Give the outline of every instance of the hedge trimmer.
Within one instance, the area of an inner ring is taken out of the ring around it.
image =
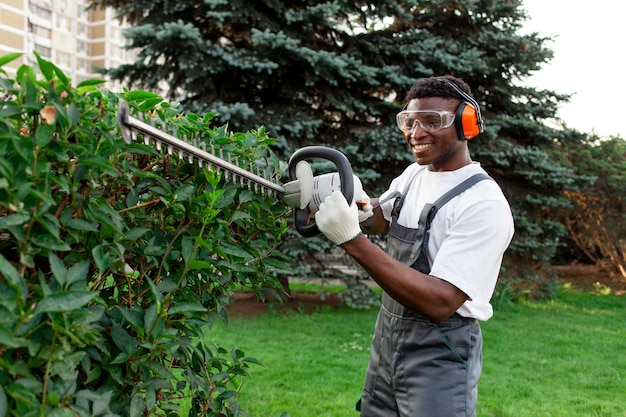
[[[129,143],[142,137],[144,144],[149,145],[153,142],[158,150],[165,149],[170,155],[177,154],[180,159],[186,159],[191,163],[196,163],[201,167],[206,166],[213,167],[224,173],[224,178],[232,182],[266,195],[274,196],[294,210],[295,227],[301,235],[307,237],[316,235],[319,231],[316,224],[311,220],[322,201],[334,191],[340,190],[348,202],[352,203],[354,196],[360,196],[362,189],[360,180],[353,175],[350,163],[343,153],[334,149],[322,146],[310,146],[302,148],[293,153],[289,161],[289,182],[281,184],[275,179],[267,179],[260,170],[251,167],[247,169],[240,166],[228,156],[224,156],[221,151],[216,155],[215,149],[207,150],[204,142],[199,146],[195,143],[180,139],[152,125],[146,123],[130,115],[128,103],[121,101],[118,110],[118,118],[124,140]],[[307,160],[315,158],[325,159],[334,163],[338,171],[314,176]]]

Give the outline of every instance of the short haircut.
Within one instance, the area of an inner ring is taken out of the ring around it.
[[[453,83],[461,90],[472,97],[471,89],[467,83],[461,79],[450,75],[446,75],[444,76],[430,77],[419,80],[410,88],[405,97],[405,101],[408,102],[414,99],[420,98],[437,97],[449,99],[454,99],[465,100],[465,98],[448,83]]]

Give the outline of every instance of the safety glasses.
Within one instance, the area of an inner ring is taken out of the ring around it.
[[[417,125],[426,132],[436,132],[442,129],[450,127],[454,121],[455,117],[455,114],[451,112],[442,110],[431,110],[421,111],[403,110],[396,115],[396,120],[398,128],[406,134],[414,130]]]

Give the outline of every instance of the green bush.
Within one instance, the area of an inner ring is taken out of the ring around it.
[[[239,388],[232,381],[246,375],[249,364],[256,361],[237,350],[229,352],[216,344],[205,343],[207,330],[215,320],[226,320],[230,293],[241,286],[253,288],[261,296],[270,288],[280,288],[275,275],[289,269],[285,257],[277,249],[287,229],[286,209],[273,199],[224,180],[220,174],[156,150],[152,144],[122,141],[116,113],[120,98],[130,102],[131,113],[148,115],[156,126],[162,125],[236,156],[241,164],[261,165],[274,175],[279,174],[279,163],[268,147],[274,141],[261,129],[244,133],[229,133],[226,127],[211,127],[211,115],[184,114],[150,92],[131,91],[115,94],[101,87],[102,80],[89,80],[74,86],[57,66],[37,56],[37,66],[21,65],[12,80],[2,66],[19,57],[18,53],[0,59],[0,416],[152,416],[179,415],[181,403],[194,416],[235,416],[241,413],[236,401]]]

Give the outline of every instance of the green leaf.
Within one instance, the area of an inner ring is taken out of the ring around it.
[[[49,249],[55,251],[70,251],[71,247],[56,237],[52,235],[48,234],[40,234],[32,237],[32,242],[36,245],[46,249]]]
[[[109,362],[111,364],[120,364],[125,363],[129,360],[129,356],[128,354],[124,352],[120,352],[114,359]]]
[[[100,85],[105,83],[107,81],[100,79],[87,79],[89,80],[85,80],[79,83],[76,87],[79,88],[91,86]]]
[[[94,224],[87,221],[83,219],[78,219],[70,218],[66,219],[62,218],[60,221],[68,227],[73,229],[78,230],[89,232],[98,232],[98,228]]]
[[[68,408],[64,407],[56,407],[58,408],[53,408],[48,411],[46,415],[46,417],[76,417],[76,413]],[[48,396],[49,400],[50,396]]]
[[[109,408],[111,402],[112,396],[113,391],[106,391],[100,395],[97,399],[93,401],[92,410],[93,414],[97,416],[105,413]]]
[[[237,397],[239,394],[238,392],[231,390],[226,390],[221,393],[220,393],[215,401],[222,402],[226,400]]]
[[[54,71],[57,77],[63,86],[67,87],[70,86],[70,80],[61,69],[56,66],[53,67]]]
[[[68,106],[67,111],[68,121],[70,124],[70,126],[75,126],[79,124],[80,120],[80,112],[77,107],[75,103],[70,103]]]
[[[142,101],[142,100],[158,98],[159,96],[155,93],[143,90],[136,90],[128,93],[125,97],[127,101]]]
[[[60,227],[59,220],[55,216],[50,213],[46,212],[41,216],[36,218],[39,224],[40,224],[53,236],[58,239],[60,236]]]
[[[0,387],[0,417],[4,417],[7,413],[8,407],[7,396],[1,384]]]
[[[217,264],[218,269],[224,274],[234,272],[251,274],[259,271],[255,268],[239,263],[240,264],[235,264],[224,260],[220,260]]]
[[[16,348],[21,347],[26,345],[26,339],[16,337],[11,331],[4,326],[0,324],[0,345],[10,348]]]
[[[156,94],[148,91],[137,90],[130,92],[126,95],[126,100],[130,102],[134,102],[139,108],[142,112],[144,112],[152,109],[163,101],[163,98]]]
[[[196,187],[192,184],[187,184],[176,189],[175,193],[176,197],[177,200],[182,201],[189,201],[194,194]]]
[[[174,315],[186,312],[204,312],[208,309],[200,304],[192,303],[180,303],[182,304],[177,304],[168,310],[167,313],[169,315]]]
[[[8,91],[14,90],[13,89],[14,86],[12,80],[8,80],[4,78],[0,77],[0,88]]]
[[[12,383],[7,384],[5,387],[6,392],[10,398],[19,403],[28,404],[37,403],[37,393],[41,391],[41,384],[28,384],[29,386],[24,386],[27,384],[25,382],[26,378],[21,378]],[[32,416],[37,416],[40,414],[34,414],[33,412]]]
[[[52,362],[50,369],[51,375],[55,375],[64,380],[75,380],[77,373],[77,366],[85,355],[87,353],[83,351],[76,351],[70,354],[65,355],[61,358],[59,358]]]
[[[256,364],[256,365],[265,366],[262,362],[257,359],[253,357],[245,357],[241,358],[241,362]]]
[[[137,239],[146,234],[149,230],[148,228],[138,227],[139,228],[134,228],[125,233],[125,239],[130,240],[132,240]]]
[[[17,52],[13,53],[10,53],[3,56],[0,56],[0,67],[1,67],[10,62],[20,57],[25,54],[21,52]]]
[[[139,194],[136,189],[131,189],[128,193],[126,197],[126,206],[129,207],[135,206],[138,203],[139,199]]]
[[[76,309],[78,309],[84,306],[92,300],[97,294],[97,292],[89,291],[65,291],[60,293],[54,293],[43,298],[36,306],[34,314],[40,314],[46,312],[70,312]]]
[[[2,107],[0,109],[0,119],[4,119],[20,114],[22,111],[21,107],[17,106],[15,103],[11,102],[7,103],[2,103]]]
[[[35,144],[40,147],[45,147],[52,139],[56,126],[53,124],[50,125],[41,123],[37,128],[35,134]]]
[[[160,363],[152,360],[140,361],[139,365],[145,369],[147,369],[160,376],[166,379],[171,380],[175,379],[173,374],[167,369],[167,367]]]
[[[146,277],[146,278],[148,282],[152,293],[156,302],[158,311],[162,310],[161,309],[162,301],[163,297],[161,292],[160,291],[154,283],[149,277]]]
[[[214,267],[212,262],[197,260],[193,260],[188,263],[188,268],[189,270],[202,269],[210,269]]]
[[[157,308],[157,304],[155,303],[149,306],[146,311],[144,318],[144,327],[148,333],[154,329],[159,318]]]
[[[145,415],[144,413],[144,409],[146,408],[144,399],[140,396],[136,395],[132,397],[130,405],[130,412],[129,417],[141,417]]]
[[[16,79],[21,83],[23,91],[23,97],[22,106],[30,106],[37,109],[41,108],[41,104],[38,99],[39,87],[37,83],[37,73],[33,67],[26,65],[22,65],[18,70],[16,74]]]
[[[62,286],[65,284],[66,280],[67,273],[67,269],[64,264],[59,257],[54,254],[50,254],[49,259],[50,264],[52,273],[57,282]]]
[[[66,282],[70,285],[80,281],[85,281],[87,277],[89,271],[90,263],[86,260],[82,260],[74,265],[68,269],[67,273]]]
[[[13,226],[22,225],[30,220],[30,216],[22,214],[10,214],[0,218],[0,228],[5,228],[9,226]]]
[[[93,258],[100,273],[104,273],[105,270],[109,267],[110,261],[110,257],[109,253],[105,251],[101,244],[93,248],[91,253]]]
[[[35,51],[32,52],[35,56],[40,70],[48,82],[49,81],[53,79],[54,70],[54,66],[51,62],[44,59]]]
[[[116,346],[123,352],[127,354],[128,356],[132,356],[134,351],[136,350],[136,343],[134,338],[125,330],[117,324],[113,324],[111,331],[111,338]]]
[[[230,244],[224,242],[218,250],[223,254],[231,255],[237,258],[241,258],[245,260],[251,259],[253,257],[249,253],[244,250],[239,246]]]
[[[13,265],[0,253],[0,273],[7,281],[11,287],[17,292],[20,297],[22,301],[25,301],[28,294],[28,288],[26,282],[20,275]]]
[[[254,192],[248,190],[244,190],[240,193],[239,198],[240,203],[244,203],[252,201],[256,195]]]
[[[263,258],[263,263],[268,266],[280,271],[287,272],[293,271],[293,269],[290,263],[280,261],[274,258]]]
[[[110,175],[113,177],[118,177],[119,173],[111,163],[107,160],[101,157],[97,156],[93,156],[91,157],[79,158],[78,164],[88,166],[94,168],[100,169],[101,171]]]
[[[32,144],[29,138],[27,141],[25,138],[19,137],[12,137],[12,144],[16,152],[25,162],[29,164],[33,162],[34,156],[32,150]]]
[[[129,311],[127,307],[123,306],[117,306],[117,310],[121,312],[123,317],[128,323],[133,330],[135,330],[140,337],[143,337],[145,330],[143,325],[143,321],[141,315],[137,312]]]
[[[250,219],[251,217],[249,213],[242,211],[236,211],[232,217],[231,220],[232,222],[236,222],[239,220],[246,219]]]
[[[181,243],[182,249],[182,254],[185,264],[189,264],[190,259],[193,253],[194,247],[194,239],[190,237],[186,236],[184,236]]]

